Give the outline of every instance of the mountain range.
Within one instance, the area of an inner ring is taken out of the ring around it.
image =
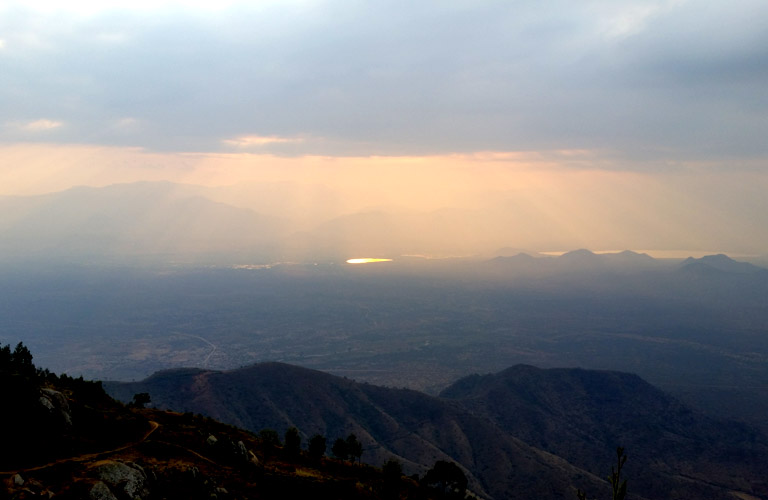
[[[345,260],[351,256],[397,256],[414,254],[448,256],[485,255],[506,255],[503,245],[530,238],[537,221],[517,218],[506,211],[448,208],[422,212],[416,212],[394,207],[373,207],[348,209],[328,189],[321,186],[302,187],[283,183],[269,183],[247,187],[210,188],[166,182],[139,182],[101,187],[76,187],[60,192],[31,196],[0,196],[0,258],[91,261],[97,259],[154,258],[164,262],[182,259],[198,263],[225,262],[261,262]],[[620,253],[604,259],[578,251],[565,254],[558,267],[609,268],[648,266],[654,264],[650,257]],[[553,241],[550,246],[561,245]]]
[[[269,428],[281,431],[296,426],[305,437],[320,433],[331,440],[354,432],[364,445],[363,461],[377,465],[393,457],[404,463],[407,471],[422,472],[437,460],[455,461],[469,477],[470,489],[483,498],[538,498],[575,498],[576,486],[598,496],[609,488],[604,479],[619,445],[625,448],[630,458],[625,469],[633,498],[699,499],[768,498],[768,484],[763,473],[768,466],[768,437],[742,424],[716,420],[692,410],[636,376],[627,373],[570,369],[541,369],[519,364],[497,374],[463,377],[435,397],[411,390],[375,386],[287,364],[264,363],[228,371],[190,369],[162,371],[143,381],[131,383],[105,383],[107,392],[124,401],[136,393],[148,392],[157,407],[199,413],[254,431]]]
[[[180,255],[237,254],[244,252],[268,252],[266,246],[275,241],[280,233],[280,220],[260,215],[250,210],[212,201],[171,183],[139,183],[98,188],[78,187],[63,192],[37,196],[0,198],[0,252],[6,255],[51,258],[64,257],[84,259],[102,256]]]

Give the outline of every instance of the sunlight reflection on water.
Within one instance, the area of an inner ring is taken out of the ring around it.
[[[346,263],[351,264],[363,264],[370,263],[387,262],[391,262],[393,259],[381,258],[355,258],[351,259],[347,259]]]

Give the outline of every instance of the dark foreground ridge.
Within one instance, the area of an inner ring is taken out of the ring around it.
[[[278,363],[263,363],[231,371],[167,370],[138,383],[106,383],[107,392],[126,402],[136,393],[147,392],[158,407],[203,414],[255,432],[268,427],[281,433],[294,426],[305,440],[318,433],[331,439],[353,433],[362,441],[362,462],[381,464],[390,459],[399,460],[407,474],[422,474],[437,461],[455,462],[467,476],[469,489],[482,498],[575,498],[577,487],[592,493],[610,491],[606,470],[617,445],[623,446],[630,457],[623,472],[629,480],[629,498],[690,499],[768,498],[768,485],[763,471],[768,470],[768,438],[745,425],[713,419],[692,410],[633,374],[575,369],[544,370],[520,365],[496,374],[463,378],[436,397],[410,390],[374,386],[299,367]]]
[[[127,404],[108,398],[100,383],[60,376],[36,368],[26,347],[0,347],[0,385],[6,397],[1,423],[5,437],[0,462],[0,499],[49,498],[130,499],[327,498],[463,498],[465,494],[480,498],[576,498],[577,488],[603,499],[610,495],[607,471],[616,443],[622,443],[630,456],[621,472],[629,486],[629,499],[768,499],[765,472],[768,462],[768,439],[744,425],[714,420],[689,409],[633,374],[575,369],[542,369],[520,365],[496,374],[462,378],[436,398],[414,391],[373,386],[292,365],[266,363],[224,372],[190,369],[161,372],[140,383],[104,385]],[[146,403],[179,410],[145,409]]]
[[[142,408],[148,399],[147,394],[137,394],[130,405],[120,404],[105,394],[100,383],[60,376],[34,368],[30,352],[21,343],[13,352],[8,345],[0,350],[0,387],[7,396],[2,414],[4,439],[0,461],[0,499],[20,499],[42,498],[103,500],[304,498],[377,499],[409,498],[426,500],[463,497],[467,479],[454,464],[438,463],[421,478],[404,477],[400,463],[390,462],[379,468],[357,462],[359,442],[351,435],[343,439],[346,459],[326,457],[326,445],[318,436],[310,442],[310,450],[302,450],[300,436],[296,429],[287,432],[283,443],[275,430],[263,430],[258,434],[224,424],[200,415]],[[333,448],[341,456],[340,445],[335,443]]]

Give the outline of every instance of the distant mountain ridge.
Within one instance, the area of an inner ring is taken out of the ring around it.
[[[574,369],[544,370],[522,365],[492,375],[472,376],[459,380],[436,398],[411,390],[378,387],[303,368],[277,363],[264,363],[225,372],[190,370],[161,372],[139,383],[105,383],[107,391],[123,400],[138,392],[149,392],[157,406],[202,413],[253,430],[269,427],[281,430],[294,425],[306,434],[321,433],[332,439],[355,431],[365,446],[363,460],[374,464],[394,455],[417,471],[439,459],[455,461],[466,470],[475,491],[493,498],[523,497],[537,490],[539,498],[569,498],[575,485],[597,492],[606,486],[601,480],[616,445],[625,446],[631,458],[627,469],[634,498],[732,498],[730,490],[768,498],[768,486],[761,475],[768,463],[768,438],[742,425],[716,421],[696,413],[634,375]]]
[[[492,221],[483,210],[446,208],[423,212],[376,207],[347,212],[332,192],[317,186],[305,193],[300,187],[275,183],[252,186],[251,193],[260,199],[249,199],[248,191],[235,188],[210,188],[166,182],[138,182],[100,187],[78,187],[46,195],[0,197],[0,255],[42,259],[64,256],[89,260],[95,256],[131,256],[154,255],[185,256],[192,260],[209,261],[217,256],[234,261],[302,261],[345,260],[351,256],[450,255],[495,255],[489,250],[500,247],[499,254],[510,260],[514,249],[500,246],[515,242],[516,233],[501,221]],[[647,255],[628,251],[604,255],[581,249],[565,253],[545,266],[539,261],[534,266],[565,272],[608,271],[646,269],[660,264]],[[722,262],[711,259],[703,263],[725,270]],[[728,265],[728,271],[747,272],[747,268]]]
[[[698,269],[705,268],[722,272],[727,273],[748,274],[768,272],[768,270],[750,263],[737,261],[723,254],[717,254],[702,257],[697,259],[690,257],[686,259],[681,263],[681,267],[691,269]]]
[[[249,210],[209,200],[188,187],[169,183],[137,183],[99,188],[79,187],[58,193],[29,197],[0,197],[0,254],[52,257],[63,256],[181,254],[199,254],[249,252],[261,252],[273,245],[281,231],[279,220],[259,215]]]

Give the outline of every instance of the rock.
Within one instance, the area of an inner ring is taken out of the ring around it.
[[[131,462],[127,462],[128,465],[138,470],[143,474],[145,481],[146,481],[147,476],[146,472],[142,466],[138,464]]]
[[[14,486],[19,487],[23,486],[25,482],[21,475],[17,473],[17,474],[14,475],[12,479],[13,483]]]
[[[211,447],[211,451],[213,452],[217,459],[224,461],[229,464],[236,465],[243,465],[249,463],[250,459],[249,452],[245,445],[242,441],[234,442],[230,437],[226,436],[219,439],[211,434],[206,441],[206,444]]]
[[[72,427],[72,422],[71,411],[66,396],[60,392],[49,388],[42,388],[39,400],[40,404],[47,409],[50,413],[54,415],[67,427]]]
[[[238,441],[237,443],[237,447],[238,453],[243,459],[247,461],[249,457],[247,448],[243,442],[244,441]]]
[[[50,412],[51,412],[55,411],[55,407],[49,398],[46,397],[41,395],[39,399],[40,404],[46,408]]]
[[[43,484],[39,481],[32,479],[25,481],[25,484],[26,488],[33,492],[37,494],[41,494],[45,488]]]
[[[117,499],[106,484],[100,481],[92,485],[94,486],[90,489],[89,496],[89,500],[117,500]]]
[[[147,481],[147,477],[142,467],[131,462],[105,461],[100,464],[97,469],[97,473],[99,478],[112,488],[117,488],[130,498],[141,497],[146,496],[148,493],[145,487]]]
[[[156,470],[154,468],[150,468],[150,469],[144,471],[147,475],[147,477],[150,482],[157,481],[158,477]]]
[[[196,480],[200,477],[200,473],[198,468],[195,466],[191,466],[186,469],[187,474],[194,480]]]

